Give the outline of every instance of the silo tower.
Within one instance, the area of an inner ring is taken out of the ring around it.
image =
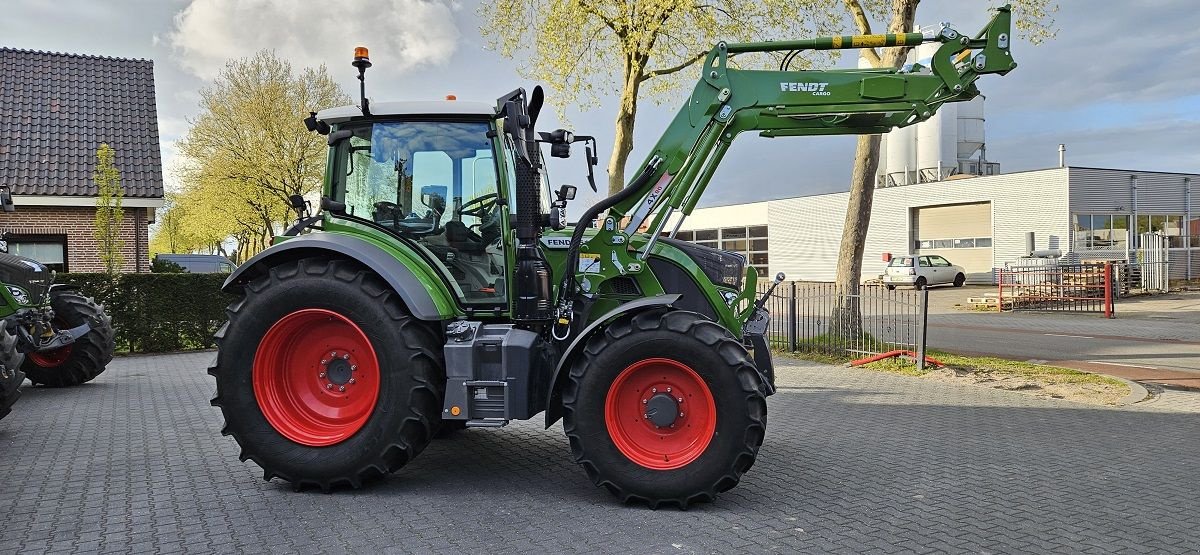
[[[882,137],[880,164],[877,173],[877,186],[884,187],[944,180],[956,175],[993,175],[999,173],[999,164],[986,159],[984,98],[980,96],[968,102],[948,103],[941,106],[930,119],[908,127],[895,129]],[[906,60],[907,65],[919,64],[925,68],[918,71],[928,71],[929,60],[940,44],[927,42],[913,49]],[[866,62],[860,59],[860,68]]]

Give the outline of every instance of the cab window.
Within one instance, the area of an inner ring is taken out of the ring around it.
[[[339,146],[335,197],[346,203],[346,212],[354,217],[368,220],[413,241],[433,255],[453,281],[464,302],[499,302],[505,298],[505,262],[502,241],[502,206],[498,201],[498,184],[488,124],[484,122],[379,122],[350,128],[354,134]]]

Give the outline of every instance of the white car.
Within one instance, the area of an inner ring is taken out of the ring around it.
[[[888,289],[894,289],[898,286],[912,286],[917,289],[922,289],[927,286],[946,284],[951,284],[956,287],[962,287],[966,279],[964,268],[952,264],[942,256],[934,255],[919,255],[893,257],[886,268],[883,280]]]

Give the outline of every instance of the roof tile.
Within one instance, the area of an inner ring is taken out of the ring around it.
[[[92,181],[97,149],[100,143],[107,142],[116,150],[116,162],[121,173],[125,197],[163,197],[163,185],[153,81],[153,61],[147,60],[23,50],[0,47],[0,121],[7,122],[0,126],[0,183],[11,185],[14,194],[39,195],[95,196],[96,188]]]

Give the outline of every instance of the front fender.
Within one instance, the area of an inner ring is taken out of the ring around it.
[[[546,410],[546,428],[562,417],[561,391],[563,375],[569,363],[581,349],[591,335],[600,328],[618,317],[658,307],[670,306],[680,298],[680,294],[666,294],[653,297],[641,298],[621,305],[609,311],[593,321],[581,330],[560,356],[551,381]]]
[[[222,291],[236,291],[255,277],[266,272],[274,265],[310,256],[331,255],[356,261],[366,266],[387,282],[398,293],[414,317],[423,320],[444,320],[454,317],[452,309],[446,306],[439,307],[431,291],[434,287],[423,282],[414,271],[402,261],[378,246],[353,236],[337,233],[312,233],[278,243],[257,254],[236,269],[222,285]]]

